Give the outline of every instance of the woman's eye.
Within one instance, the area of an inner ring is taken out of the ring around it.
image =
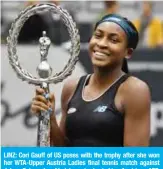
[[[111,42],[116,43],[119,41],[116,39],[111,39]]]
[[[94,34],[94,35],[96,38],[100,38],[101,36],[101,34]]]

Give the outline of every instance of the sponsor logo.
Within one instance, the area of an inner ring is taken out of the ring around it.
[[[92,112],[105,112],[107,108],[107,106],[99,106]]]

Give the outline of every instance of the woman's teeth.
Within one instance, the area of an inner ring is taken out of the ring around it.
[[[107,56],[107,54],[99,52],[96,52],[95,50],[94,54],[100,56]]]

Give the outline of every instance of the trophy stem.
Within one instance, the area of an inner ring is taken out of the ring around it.
[[[39,116],[38,132],[37,137],[37,146],[42,147],[50,147],[50,113],[52,112],[47,111],[45,112],[41,112]],[[44,83],[43,83],[41,87],[46,91],[46,92],[44,96],[46,97],[48,95],[49,91],[49,85]],[[45,87],[46,85],[46,89]]]
[[[45,79],[47,78],[51,75],[52,71],[52,70],[50,66],[47,61],[47,56],[49,48],[51,43],[50,39],[46,36],[46,32],[44,30],[43,33],[43,38],[42,36],[39,40],[40,46],[41,62],[37,68],[37,71],[40,78]],[[39,118],[38,132],[37,139],[37,145],[40,146],[50,146],[50,112],[51,114],[50,110],[49,110],[45,112],[41,112]],[[41,89],[42,87],[45,91],[44,96],[48,101],[48,95],[50,91],[49,90],[49,85],[47,83],[43,82],[41,86]]]

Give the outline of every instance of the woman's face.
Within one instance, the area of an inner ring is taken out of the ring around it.
[[[122,64],[122,62],[125,56],[127,56],[129,53],[129,48],[127,48],[127,37],[124,31],[120,26],[115,23],[111,22],[104,22],[99,25],[98,26],[94,32],[89,44],[89,54],[90,54],[93,65],[99,67],[110,67]]]

